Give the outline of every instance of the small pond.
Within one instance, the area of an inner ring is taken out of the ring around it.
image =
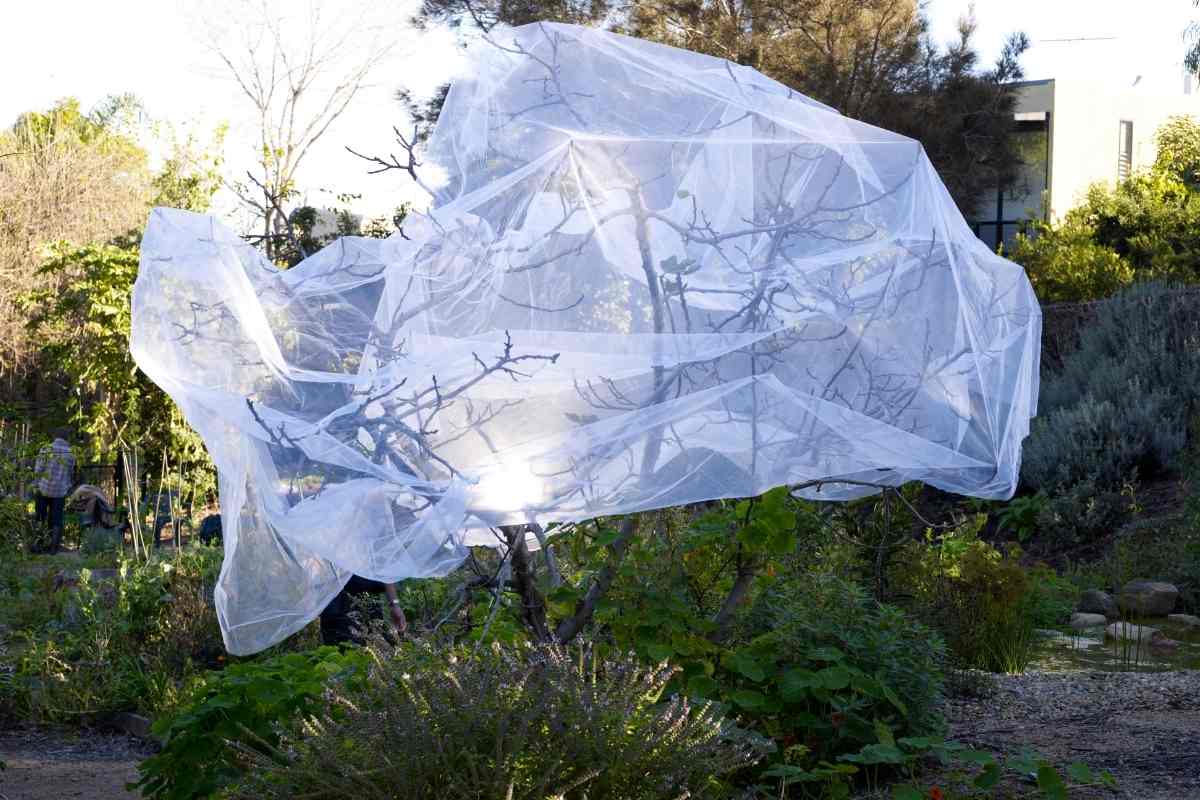
[[[1084,670],[1109,672],[1128,671],[1160,671],[1190,669],[1200,669],[1200,629],[1174,624],[1162,618],[1148,619],[1132,619],[1132,623],[1157,629],[1170,639],[1180,642],[1178,648],[1173,651],[1153,650],[1146,643],[1120,642],[1105,637],[1104,628],[1094,628],[1081,631],[1062,630],[1055,637],[1047,637],[1031,668],[1046,671],[1069,671]]]

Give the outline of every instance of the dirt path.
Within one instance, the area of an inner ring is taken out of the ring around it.
[[[7,765],[0,773],[0,800],[69,800],[74,797],[92,800],[124,800],[141,796],[125,789],[125,784],[137,778],[136,764],[150,752],[145,743],[123,734],[113,734],[84,729],[19,728],[0,731],[0,761]]]
[[[1128,798],[1132,800],[1195,800],[1200,797],[1200,671],[1153,673],[1035,673],[998,679],[997,691],[990,697],[950,703],[951,738],[979,748],[1010,755],[1030,749],[1063,769],[1072,762],[1083,761],[1096,772],[1109,771],[1117,780],[1116,789],[1082,789],[1072,792],[1072,798]]]

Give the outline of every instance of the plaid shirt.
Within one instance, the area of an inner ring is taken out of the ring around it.
[[[58,498],[65,497],[73,485],[73,477],[75,466],[75,458],[68,443],[61,439],[55,439],[53,443],[42,448],[38,455],[35,467],[36,489],[44,497]]]

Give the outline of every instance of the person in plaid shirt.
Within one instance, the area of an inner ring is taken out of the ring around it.
[[[35,465],[35,518],[38,523],[49,527],[52,536],[49,552],[54,553],[60,549],[63,532],[65,499],[74,485],[75,459],[68,441],[70,433],[68,429],[59,429],[54,432],[54,441],[40,450]]]

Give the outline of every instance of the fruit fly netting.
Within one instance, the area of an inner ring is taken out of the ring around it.
[[[274,643],[314,618],[352,573],[384,581],[445,574],[461,562],[472,544],[497,544],[495,526],[572,521],[718,498],[751,496],[783,484],[826,499],[846,499],[882,486],[918,479],[950,491],[997,499],[1011,495],[1037,394],[1041,312],[1022,269],[992,253],[972,235],[918,142],[841,116],[748,68],[706,56],[577,26],[538,24],[494,33],[474,48],[470,74],[453,85],[425,154],[418,176],[433,191],[433,207],[388,239],[342,238],[288,271],[276,270],[250,245],[209,217],[158,208],[147,229],[133,302],[132,350],[141,368],[171,395],[204,440],[219,470],[226,553],[216,598],[227,647],[244,654]]]

